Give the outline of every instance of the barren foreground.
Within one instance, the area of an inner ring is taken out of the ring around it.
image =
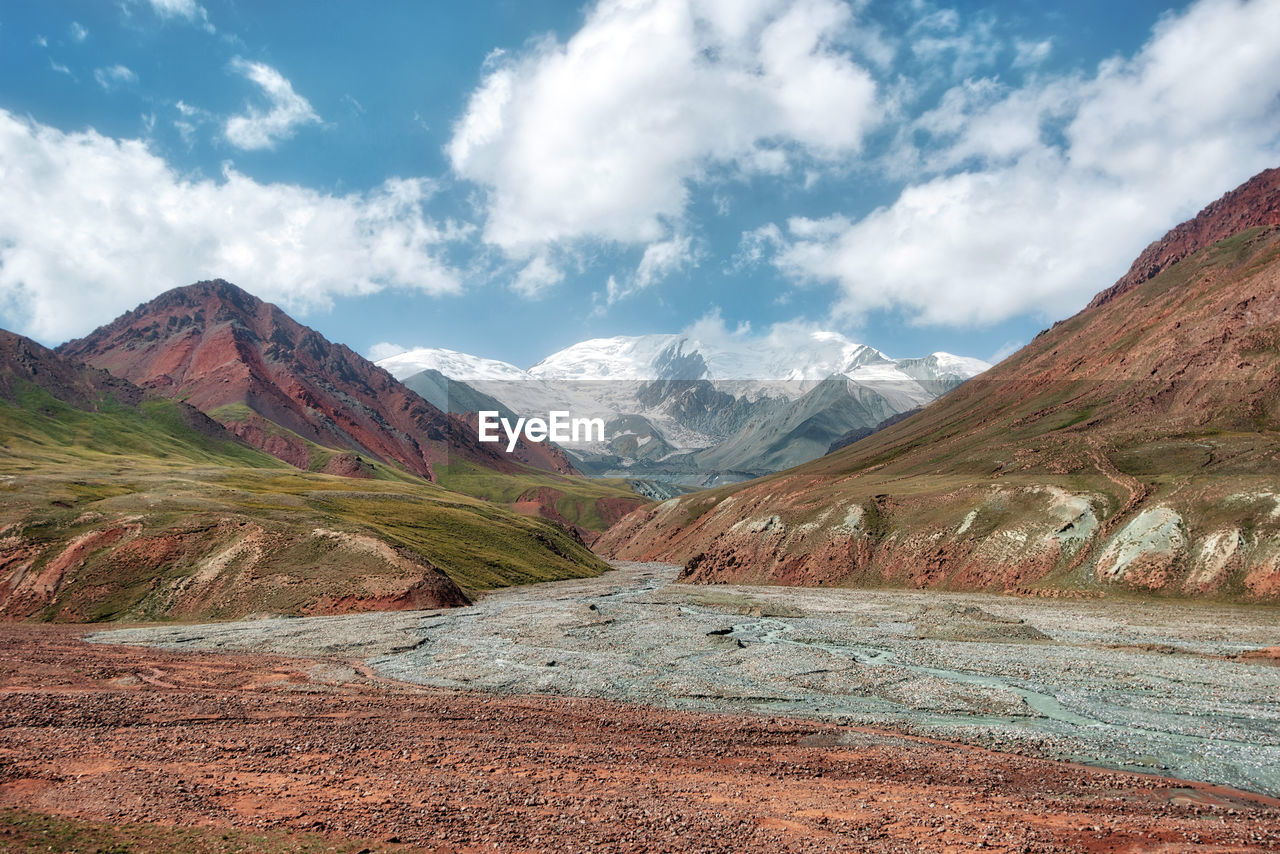
[[[790,718],[677,711],[591,699],[495,696],[415,686],[381,679],[359,662],[87,644],[66,627],[10,626],[0,630],[0,806],[82,818],[130,839],[128,822],[206,826],[209,846],[148,844],[125,851],[232,851],[244,840],[223,828],[272,828],[271,850],[321,850],[356,838],[395,850],[866,851],[1244,851],[1280,849],[1280,801],[1210,786],[1101,770],[889,733]],[[0,848],[36,851],[27,822],[0,811]],[[323,834],[329,842],[318,846],[304,832]],[[79,843],[53,850],[100,850]]]
[[[482,690],[500,694],[554,694],[627,701],[687,710],[796,716],[897,731],[1007,751],[1227,785],[1280,798],[1280,609],[1264,606],[1226,606],[1149,600],[1051,600],[930,592],[686,585],[673,583],[677,566],[623,562],[605,576],[504,590],[485,596],[475,606],[425,613],[387,613],[114,631],[93,636],[104,641],[359,658],[386,677],[442,688]]]

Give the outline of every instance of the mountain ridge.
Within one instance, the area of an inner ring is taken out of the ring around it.
[[[835,333],[810,330],[784,343],[731,339],[727,345],[707,345],[685,333],[590,339],[553,354],[526,371],[510,364],[450,350],[419,348],[380,360],[379,364],[409,384],[439,385],[430,375],[437,372],[480,392],[506,409],[529,415],[564,409],[576,416],[601,417],[606,423],[606,440],[566,445],[579,469],[592,474],[638,478],[689,486],[745,479],[821,456],[832,442],[852,429],[869,428],[902,411],[917,408],[989,367],[984,361],[942,353],[914,359],[891,359],[879,351]]]
[[[339,452],[336,458],[327,455],[323,470],[355,476],[368,475],[360,466],[366,456],[432,481],[435,467],[453,455],[501,471],[512,469],[512,462],[479,445],[453,420],[355,352],[294,321],[286,312],[219,278],[169,290],[83,337],[63,344],[57,352],[108,371],[153,392],[192,403],[258,447],[304,470],[314,469],[315,445]]]
[[[1008,359],[902,421],[818,460],[747,483],[688,496],[630,515],[603,536],[598,547],[609,556],[685,562],[687,580],[702,582],[882,585],[1096,596],[1122,591],[1259,600],[1280,599],[1280,409],[1280,233],[1269,202],[1250,208],[1257,198],[1269,199],[1280,173],[1270,169],[1181,227],[1156,246],[1194,248],[1187,235],[1215,235],[1220,222],[1243,229],[1186,255],[1142,281],[1128,284],[1046,331]]]

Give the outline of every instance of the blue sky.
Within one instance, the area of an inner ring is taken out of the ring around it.
[[[1074,311],[1123,272],[1146,243],[1260,169],[1280,164],[1280,0],[1202,0],[1192,3],[889,2],[830,0],[603,0],[596,2],[352,3],[125,0],[0,4],[0,324],[53,345],[87,331],[168,288],[219,275],[281,305],[328,336],[369,355],[415,346],[447,347],[525,365],[584,338],[688,329],[748,339],[771,329],[831,328],[899,357],[943,350],[988,359]]]

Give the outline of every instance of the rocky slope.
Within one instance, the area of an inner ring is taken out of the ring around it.
[[[611,557],[684,561],[688,579],[701,582],[747,581],[792,584],[894,585],[1092,595],[1122,590],[1263,600],[1280,600],[1280,308],[1280,229],[1274,225],[1280,170],[1270,170],[1170,233],[1127,277],[1079,314],[1041,334],[1022,351],[907,419],[820,460],[741,486],[699,493],[633,514],[607,533],[597,547]]]
[[[82,338],[63,345],[58,352],[128,380],[153,393],[184,401],[213,416],[246,441],[301,469],[352,475],[363,474],[359,464],[367,457],[434,480],[434,467],[459,458],[501,471],[514,469],[512,461],[475,441],[475,435],[361,356],[293,320],[285,312],[220,279],[171,290]]]
[[[1209,205],[1194,218],[1177,226],[1145,249],[1135,261],[1128,272],[1111,287],[1098,294],[1090,303],[1090,307],[1101,305],[1157,275],[1161,271],[1191,254],[1248,228],[1257,227],[1280,226],[1280,169],[1269,169],[1264,171]]]
[[[447,607],[469,602],[463,590],[594,574],[605,568],[569,531],[406,476],[401,480],[362,480],[299,472],[251,446],[191,406],[156,395],[98,369],[71,361],[27,339],[0,331],[0,618],[72,621],[232,618],[252,614],[312,614]]]

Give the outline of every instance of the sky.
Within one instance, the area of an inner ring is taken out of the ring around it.
[[[416,346],[444,347],[526,366],[585,338],[687,331],[748,345],[753,339],[832,330],[901,358],[940,350],[997,361],[1120,277],[1145,245],[1254,173],[1280,164],[1280,0],[936,2],[925,0],[599,0],[587,4],[496,0],[462,3],[199,0],[0,1],[0,325],[52,346],[85,333],[170,288],[220,276],[281,307],[330,338],[373,358]]]

